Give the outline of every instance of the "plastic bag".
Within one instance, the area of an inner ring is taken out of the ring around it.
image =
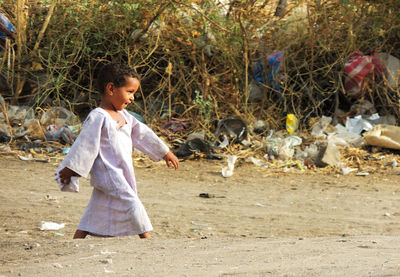
[[[40,119],[40,123],[45,126],[51,125],[52,124],[61,126],[72,125],[76,125],[80,123],[80,121],[78,117],[68,110],[62,107],[53,107],[48,110],[45,111],[42,115]]]
[[[287,114],[286,121],[286,130],[291,134],[295,132],[297,130],[299,122],[298,121],[297,117],[293,114]]]
[[[222,173],[223,177],[231,177],[233,174],[234,169],[234,165],[237,159],[237,156],[235,155],[229,155],[227,156],[227,160],[228,166],[223,168],[222,169]]]
[[[311,133],[311,135],[316,138],[326,138],[326,136],[324,133],[325,130],[330,123],[331,123],[332,119],[331,117],[322,116],[320,120],[316,123],[314,124]]]

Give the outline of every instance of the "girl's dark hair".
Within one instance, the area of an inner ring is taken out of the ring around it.
[[[97,85],[98,89],[101,94],[105,93],[106,85],[111,82],[117,87],[125,86],[126,82],[126,77],[130,77],[140,79],[138,74],[132,69],[128,66],[124,64],[118,63],[110,63],[103,66],[98,74],[97,79]]]

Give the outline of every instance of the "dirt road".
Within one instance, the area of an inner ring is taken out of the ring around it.
[[[136,163],[136,172],[139,193],[154,226],[151,240],[144,241],[134,237],[108,238],[92,238],[76,241],[71,238],[90,196],[91,190],[88,180],[82,179],[80,193],[60,192],[52,178],[58,161],[43,163],[31,161],[20,161],[14,156],[0,156],[0,276],[137,276],[400,276],[400,176],[387,171],[364,176],[312,173],[277,173],[265,168],[247,164],[238,164],[231,178],[223,178],[220,169],[225,166],[225,161],[184,161],[178,171],[167,169],[163,163]],[[55,231],[40,231],[42,221],[65,223],[65,228]]]

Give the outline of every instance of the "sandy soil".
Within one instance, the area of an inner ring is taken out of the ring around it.
[[[247,164],[239,164],[230,178],[221,177],[221,168],[226,166],[224,161],[203,160],[182,162],[179,171],[169,170],[161,163],[138,163],[136,169],[140,197],[146,207],[155,229],[150,240],[141,240],[136,237],[71,239],[90,196],[91,188],[87,180],[81,178],[81,191],[77,193],[60,192],[53,178],[57,163],[53,160],[49,163],[19,160],[14,156],[1,155],[0,163],[0,276],[224,276],[400,276],[400,176],[390,172],[378,172],[365,176],[312,173],[273,173],[268,169]],[[42,221],[65,223],[65,228],[57,231],[40,231]],[[211,198],[199,197],[201,193],[210,194]]]

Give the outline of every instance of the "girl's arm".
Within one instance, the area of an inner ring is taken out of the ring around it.
[[[88,116],[83,124],[82,130],[72,146],[69,151],[61,166],[62,170],[68,167],[64,173],[66,178],[70,177],[74,173],[80,176],[87,178],[95,160],[98,155],[100,147],[101,133],[102,128],[104,120],[104,115],[96,111],[92,111]],[[69,172],[69,170],[73,172]]]
[[[159,161],[163,159],[168,153],[170,151],[168,147],[150,128],[146,125],[134,119],[131,136],[133,147],[136,148],[150,157],[153,161]]]

